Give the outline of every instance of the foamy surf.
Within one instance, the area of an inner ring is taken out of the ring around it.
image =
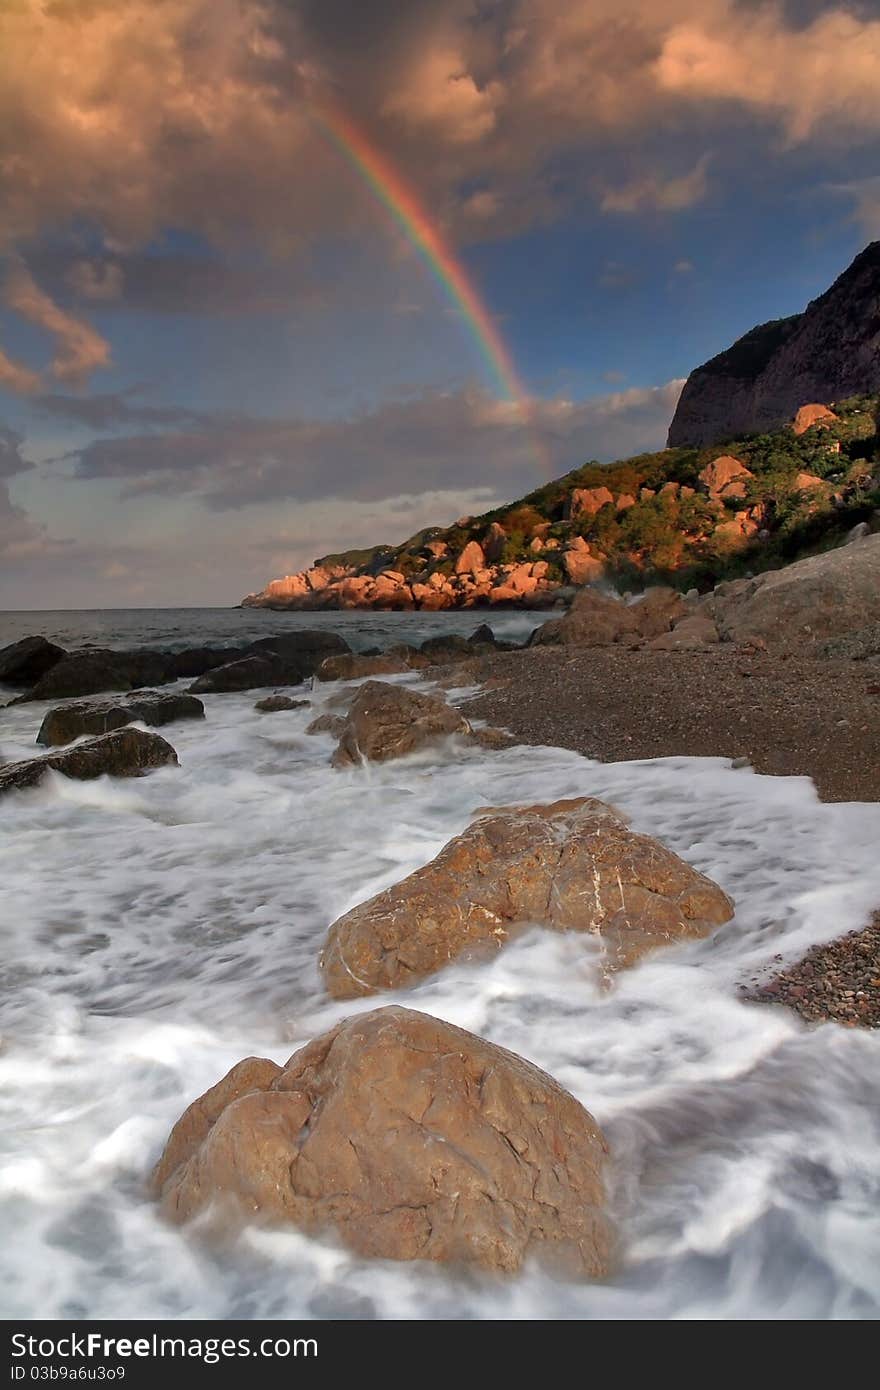
[[[773,964],[860,925],[880,901],[880,805],[821,804],[808,780],[764,778],[715,758],[600,765],[563,750],[519,747],[493,754],[459,743],[405,760],[341,773],[329,769],[330,739],[304,734],[329,688],[316,688],[314,708],[260,716],[252,707],[261,692],[206,698],[206,723],[181,723],[166,730],[182,762],[136,782],[72,783],[54,775],[36,790],[3,799],[0,857],[5,985],[0,1060],[0,1206],[8,1236],[0,1248],[0,1286],[5,1316],[88,1317],[868,1318],[880,1306],[879,1035],[827,1025],[808,1029],[788,1012],[740,1002],[736,986]],[[221,1252],[196,1235],[166,1228],[144,1193],[144,1180],[180,1110],[243,1056],[263,1053],[281,1062],[306,1039],[377,1000],[336,1005],[321,990],[316,962],[327,926],[338,914],[429,860],[478,805],[602,796],[725,888],[737,901],[736,919],[709,938],[657,954],[603,989],[591,940],[530,930],[488,963],[453,966],[404,994],[384,996],[466,1027],[537,1062],[588,1105],[608,1135],[614,1155],[613,1205],[624,1240],[617,1274],[604,1284],[568,1284],[531,1269],[506,1280],[425,1266],[367,1262],[299,1233],[251,1231]],[[29,755],[42,706],[4,710],[6,756]]]

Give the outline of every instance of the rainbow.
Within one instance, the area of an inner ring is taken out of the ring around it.
[[[529,397],[519,379],[511,354],[486,307],[445,238],[431,221],[415,195],[388,160],[343,113],[325,105],[312,111],[317,125],[368,186],[380,204],[385,207],[420,256],[455,308],[460,310],[479,351],[503,395],[516,405],[524,425],[530,422]]]

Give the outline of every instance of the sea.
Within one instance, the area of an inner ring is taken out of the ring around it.
[[[395,762],[333,771],[331,738],[304,733],[335,687],[307,683],[297,692],[311,707],[262,716],[253,707],[261,692],[205,696],[207,718],[164,727],[181,761],[140,779],[76,782],[52,773],[39,787],[0,801],[0,1317],[70,1319],[875,1319],[880,1311],[880,1033],[828,1024],[807,1026],[788,1010],[744,1002],[739,988],[864,922],[880,902],[880,804],[821,804],[809,779],[761,776],[721,758],[674,758],[601,764],[559,748],[518,746],[494,753],[454,741]],[[529,1263],[516,1277],[358,1258],[332,1238],[253,1227],[225,1246],[161,1221],[145,1182],[180,1112],[242,1057],[258,1055],[281,1061],[342,1018],[393,1001],[436,1015],[529,1058],[567,1087],[599,1121],[610,1144],[609,1203],[621,1239],[617,1267],[605,1281],[570,1282]],[[316,960],[333,919],[431,859],[479,807],[589,795],[603,797],[722,886],[736,900],[736,918],[709,938],[656,953],[604,987],[591,938],[529,929],[490,961],[449,967],[413,988],[377,999],[336,1004],[323,993]],[[66,645],[178,647],[243,641],[307,625],[338,631],[358,650],[455,630],[467,635],[487,614],[281,614],[252,609],[0,613],[0,645],[37,632]],[[7,760],[32,756],[43,704],[0,708],[0,755]],[[520,641],[544,614],[489,614],[497,636]]]

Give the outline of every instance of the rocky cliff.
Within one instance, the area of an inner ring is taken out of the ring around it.
[[[833,402],[880,389],[880,241],[870,244],[829,289],[797,316],[766,323],[750,331],[728,349],[691,373],[680,399],[669,432],[669,446],[700,446],[717,440],[779,428],[805,402]]]

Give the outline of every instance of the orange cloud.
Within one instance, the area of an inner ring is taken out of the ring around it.
[[[38,286],[24,265],[16,264],[8,274],[4,288],[4,299],[8,306],[52,335],[56,339],[57,350],[51,366],[52,373],[57,379],[77,385],[84,384],[95,370],[110,365],[110,345],[94,328],[63,310]]]

